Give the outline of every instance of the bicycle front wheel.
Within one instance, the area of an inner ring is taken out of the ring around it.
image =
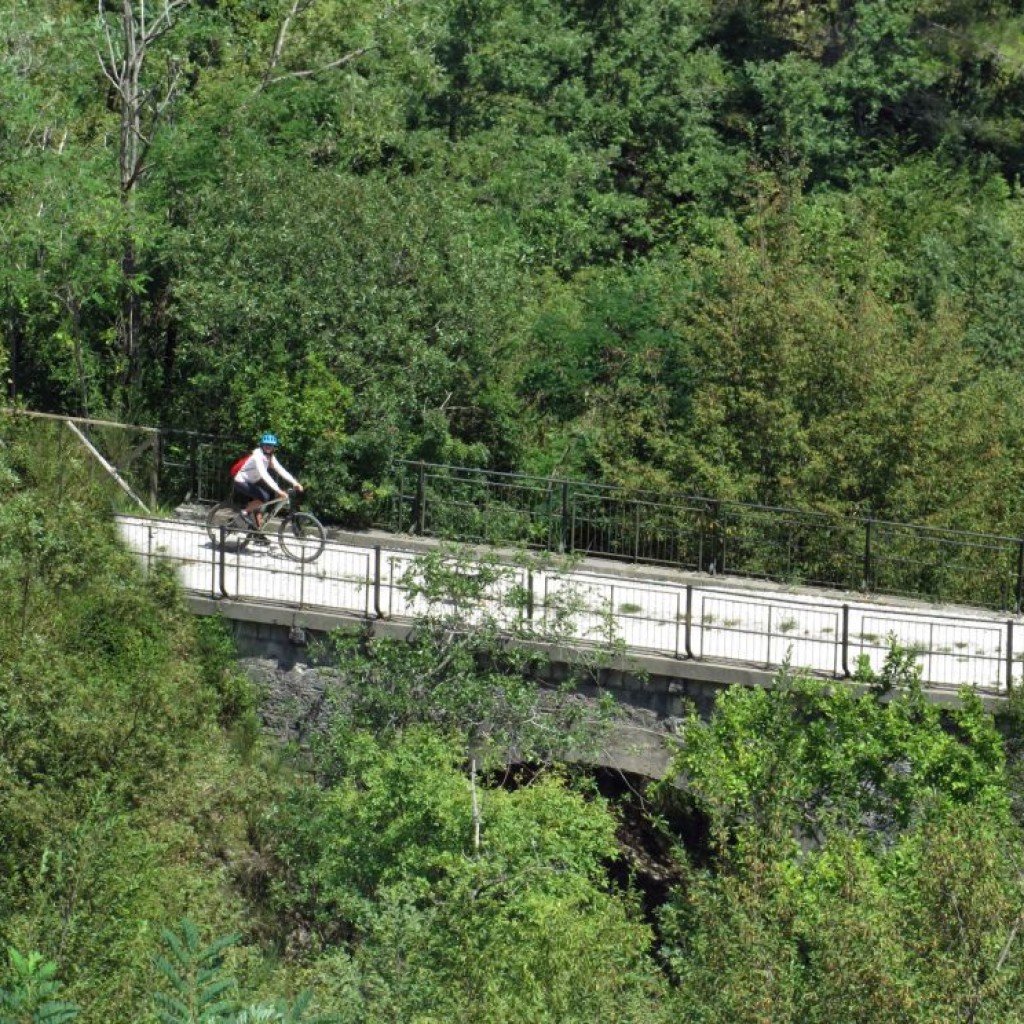
[[[297,512],[282,521],[278,534],[278,541],[282,551],[288,558],[300,562],[309,562],[319,557],[325,547],[326,535],[323,525],[312,514],[304,512]]]
[[[242,550],[249,544],[250,536],[247,525],[239,512],[229,500],[220,503],[212,508],[206,519],[206,528],[213,544],[218,546],[221,542],[222,534],[226,546],[230,545],[236,550]]]

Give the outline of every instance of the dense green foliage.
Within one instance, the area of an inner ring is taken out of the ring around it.
[[[663,983],[649,953],[653,938],[632,894],[618,889],[606,875],[606,863],[618,859],[613,810],[593,792],[552,771],[509,793],[495,774],[466,776],[467,742],[478,746],[502,702],[486,692],[506,678],[510,710],[493,738],[525,742],[537,712],[537,684],[518,681],[525,663],[487,658],[486,625],[470,643],[424,618],[424,642],[370,650],[347,666],[379,684],[362,704],[338,701],[331,730],[295,763],[257,735],[249,690],[231,671],[231,644],[216,622],[194,621],[182,607],[174,580],[158,572],[146,578],[118,545],[109,520],[109,495],[90,483],[75,455],[57,448],[55,430],[3,423],[0,468],[9,497],[0,514],[5,539],[0,649],[0,944],[10,949],[8,969],[0,969],[0,1010],[14,1021],[275,1022],[428,1020],[645,1020],[647,1003]],[[426,563],[418,585],[438,597],[446,587],[439,563]],[[441,683],[404,696],[418,673]]]
[[[0,515],[4,583],[0,594],[0,943],[20,951],[30,967],[35,950],[60,966],[61,998],[81,1004],[80,1021],[136,1020],[150,982],[148,969],[162,926],[190,913],[218,932],[234,931],[244,911],[229,883],[247,856],[246,819],[253,804],[274,790],[254,736],[250,696],[231,670],[232,645],[214,623],[195,622],[183,611],[174,580],[159,572],[145,579],[117,542],[109,516],[109,497],[90,483],[83,466],[53,445],[53,433],[5,428],[0,433],[0,468],[6,496]]]
[[[918,1021],[1019,1021],[1024,1013],[1024,953],[1019,940],[1024,893],[1020,856],[1021,828],[1011,815],[1002,738],[978,702],[965,694],[962,706],[946,719],[923,698],[910,657],[894,650],[884,673],[863,697],[819,682],[781,677],[774,691],[733,689],[723,696],[711,723],[691,720],[676,765],[688,780],[687,795],[710,822],[705,864],[691,866],[686,882],[663,909],[666,954],[691,1020],[703,1022]]]
[[[424,0],[384,7],[364,0],[174,0],[143,26],[141,4],[45,0],[4,10],[0,59],[0,338],[10,390],[31,406],[247,435],[272,425],[329,513],[363,521],[395,456],[542,472],[1022,534],[1022,308],[1024,222],[1018,185],[1022,151],[1020,0],[742,4],[702,0],[476,2]]]
[[[852,0],[840,4],[711,0],[418,0],[386,6],[364,0],[34,0],[0,12],[0,363],[10,395],[32,407],[248,435],[272,426],[327,513],[363,522],[395,457],[421,458],[1024,534],[1024,315],[1021,0]],[[549,755],[566,723],[538,713],[536,661],[504,648],[496,622],[467,631],[439,597],[440,564],[410,581],[429,610],[409,645],[349,639],[330,729],[296,759],[260,738],[253,693],[231,668],[231,643],[218,624],[191,621],[167,575],[144,576],[116,542],[105,495],[51,435],[1,424],[0,443],[0,1021],[196,1021],[509,1022],[1008,1022],[1024,1020],[1020,708],[1012,710],[1007,745],[976,701],[947,716],[926,704],[901,653],[862,695],[784,676],[774,690],[730,692],[710,722],[688,721],[677,761],[681,789],[646,795],[673,850],[651,905],[627,879],[621,810],[584,777],[547,767],[508,785],[488,757],[508,743]]]
[[[781,674],[774,689],[734,689],[721,697],[712,719],[684,722],[673,777],[639,803],[611,797],[588,772],[555,767],[558,745],[587,741],[571,702],[540,698],[541,660],[510,649],[487,612],[468,616],[466,603],[515,585],[502,569],[483,564],[472,575],[453,554],[424,559],[406,579],[424,609],[410,642],[339,637],[344,657],[327,675],[331,715],[307,747],[289,753],[258,734],[254,695],[232,669],[230,640],[217,622],[193,620],[183,609],[174,580],[157,571],[146,577],[118,545],[108,518],[109,498],[49,430],[23,420],[0,428],[4,573],[0,593],[0,874],[0,1020],[25,1024],[127,1020],[150,1024],[442,1021],[546,1024],[854,1020],[870,1024],[1024,1020],[1024,866],[1021,862],[1020,706],[1012,705],[1004,734],[970,693],[944,714],[922,695],[912,655],[895,649],[879,676],[863,668],[854,689]],[[509,744],[535,757],[532,767],[512,771],[503,761]]]

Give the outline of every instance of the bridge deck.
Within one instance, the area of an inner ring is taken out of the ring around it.
[[[499,592],[487,611],[509,622],[529,615],[539,632],[571,591],[584,610],[575,617],[574,640],[580,644],[605,646],[618,639],[631,655],[687,663],[705,678],[730,682],[747,676],[743,668],[772,671],[785,663],[831,679],[849,677],[862,656],[876,669],[883,664],[890,636],[916,652],[924,682],[932,690],[951,695],[965,685],[988,697],[1004,697],[1024,670],[1014,646],[1019,619],[967,608],[933,606],[897,599],[865,599],[857,595],[779,587],[755,582],[586,559],[561,568],[517,566],[505,587],[518,586],[530,594],[527,603],[503,601]],[[122,516],[117,521],[125,543],[149,566],[161,561],[173,565],[188,593],[230,603],[235,609],[247,603],[288,612],[297,624],[305,616],[408,622],[426,609],[422,600],[408,599],[400,581],[417,556],[437,543],[384,533],[335,534],[318,560],[306,566],[289,561],[275,547],[221,552],[198,522]]]

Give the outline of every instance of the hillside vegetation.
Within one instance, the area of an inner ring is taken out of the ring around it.
[[[334,515],[364,521],[394,457],[447,461],[1004,532],[1024,534],[1021,455],[1024,267],[1021,173],[1024,83],[1020,0],[859,0],[841,4],[711,0],[416,0],[387,6],[368,0],[171,0],[164,4],[40,0],[4,10],[0,59],[0,326],[10,392],[33,407],[249,436],[271,426]]]
[[[7,496],[0,513],[0,894],[0,1019],[4,1024],[286,1022],[501,1024],[829,1022],[932,1024],[1024,1021],[1024,864],[1021,860],[1019,701],[1011,702],[1002,731],[968,692],[960,710],[944,716],[921,695],[911,654],[894,650],[881,675],[862,669],[863,696],[783,673],[773,690],[736,688],[722,697],[712,721],[686,720],[669,784],[607,787],[602,776],[556,767],[542,753],[558,742],[552,714],[536,715],[535,665],[482,625],[468,632],[451,618],[424,618],[411,642],[341,637],[329,726],[301,750],[284,749],[260,734],[255,695],[233,667],[231,644],[217,622],[189,617],[173,580],[160,572],[146,577],[115,541],[108,502],[73,456],[54,457],[52,432],[0,420],[0,478]],[[533,767],[512,771],[503,761],[510,742],[535,755]],[[437,562],[423,566],[424,597],[444,587]]]
[[[33,408],[248,436],[274,428],[326,514],[357,524],[371,516],[395,458],[411,457],[1024,535],[1024,211],[1023,6],[1019,0],[856,0],[822,3],[686,0],[163,0],[32,0],[0,11],[0,363],[9,396]],[[880,676],[862,669],[863,696],[783,673],[774,689],[729,691],[711,721],[686,720],[668,784],[609,788],[602,777],[550,764],[557,737],[531,743],[539,671],[496,634],[425,619],[410,645],[343,637],[330,728],[296,751],[261,736],[258,703],[218,622],[190,618],[171,576],[144,573],[118,545],[104,486],[39,423],[0,421],[0,1024],[241,1024],[330,1020],[354,1024],[833,1024],[1009,1024],[1024,1021],[1024,881],[1019,697],[1011,699],[1000,728],[972,695],[944,716],[922,698],[911,655],[895,648]],[[528,771],[508,771],[499,753],[518,743],[536,757]]]

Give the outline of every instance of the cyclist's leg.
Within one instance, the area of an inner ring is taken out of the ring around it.
[[[263,506],[272,500],[274,496],[270,489],[260,482],[256,484],[251,485],[254,491],[258,493],[258,497],[251,508],[250,513],[253,517],[257,528],[262,528],[263,522]]]
[[[241,483],[236,481],[234,485],[235,491],[243,503],[243,513],[250,522],[254,523],[258,529],[261,525],[261,517],[259,511],[264,503],[271,497],[269,491],[263,484]]]

